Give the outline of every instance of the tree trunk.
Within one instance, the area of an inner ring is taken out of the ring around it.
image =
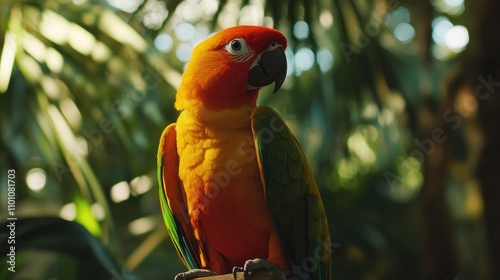
[[[479,34],[473,62],[478,63],[478,73],[473,73],[477,86],[474,90],[481,86],[479,93],[489,96],[478,103],[478,121],[484,135],[484,143],[476,170],[476,174],[482,193],[484,205],[484,217],[487,234],[490,263],[491,279],[500,279],[500,156],[500,61],[500,37],[497,30],[500,23],[498,12],[500,8],[500,1],[494,0],[485,0],[480,13],[477,18],[480,22],[477,30],[471,31]],[[489,83],[480,82],[481,77]],[[476,41],[471,40],[471,45]]]
[[[451,139],[451,130],[448,124],[442,120],[442,113],[437,116],[433,116],[434,122],[427,122],[423,138],[415,140],[422,144],[420,150],[424,156],[423,166],[424,180],[421,192],[417,203],[420,217],[420,223],[422,227],[423,257],[423,279],[454,279],[457,275],[457,265],[458,261],[452,222],[447,203],[446,192],[449,157],[449,150]],[[451,103],[447,97],[443,107],[448,108]],[[442,135],[438,138],[436,135]]]
[[[485,102],[479,106],[479,121],[485,138],[485,142],[480,155],[479,163],[476,169],[476,176],[481,188],[484,205],[484,217],[487,234],[490,259],[491,279],[500,279],[500,184],[500,135],[499,131],[500,127],[499,123],[500,119],[500,103],[499,92],[492,96]],[[496,81],[500,81],[500,76],[497,75]]]

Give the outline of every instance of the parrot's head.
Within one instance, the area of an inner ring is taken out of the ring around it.
[[[286,39],[282,33],[274,29],[261,26],[237,26],[220,31],[199,44],[192,51],[191,58],[183,75],[176,99],[175,107],[179,110],[186,108],[193,104],[198,104],[214,110],[239,107],[246,105],[255,107],[260,88],[269,85],[274,82],[274,93],[278,90],[284,82],[287,70],[287,65],[284,51],[287,46]]]

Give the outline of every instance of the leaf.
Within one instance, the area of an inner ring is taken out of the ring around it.
[[[69,255],[77,260],[79,268],[78,270],[85,279],[122,279],[121,275],[122,271],[100,241],[96,239],[80,224],[53,217],[42,217],[40,218],[19,218],[15,221],[8,221],[1,224],[0,235],[0,252],[4,257],[11,251],[11,247],[7,242],[7,236],[11,235],[9,225],[15,225],[15,252],[18,256],[22,251],[29,250],[46,250]]]

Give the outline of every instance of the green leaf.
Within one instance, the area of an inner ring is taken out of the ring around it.
[[[77,260],[79,279],[101,279],[105,280],[116,279],[122,279],[122,269],[119,267],[100,241],[95,238],[80,224],[53,217],[44,217],[40,218],[19,218],[15,221],[8,221],[0,225],[0,252],[4,259],[12,250],[11,246],[6,241],[8,236],[11,234],[8,225],[12,223],[15,225],[15,254],[18,255],[27,250],[45,250],[69,255]],[[23,268],[21,264],[17,263],[17,269]]]

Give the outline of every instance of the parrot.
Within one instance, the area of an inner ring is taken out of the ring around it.
[[[167,126],[161,135],[157,157],[159,196],[163,218],[172,241],[182,261],[189,271],[177,274],[176,279],[191,279],[202,276],[243,272],[246,277],[263,268],[277,268],[286,279],[331,279],[332,271],[331,240],[324,206],[310,166],[301,147],[282,117],[271,107],[256,104],[260,89],[274,83],[274,94],[280,89],[287,75],[287,62],[285,52],[287,41],[283,33],[270,27],[260,26],[234,26],[215,33],[194,47],[181,79],[176,95],[174,106],[180,113],[176,122]]]

